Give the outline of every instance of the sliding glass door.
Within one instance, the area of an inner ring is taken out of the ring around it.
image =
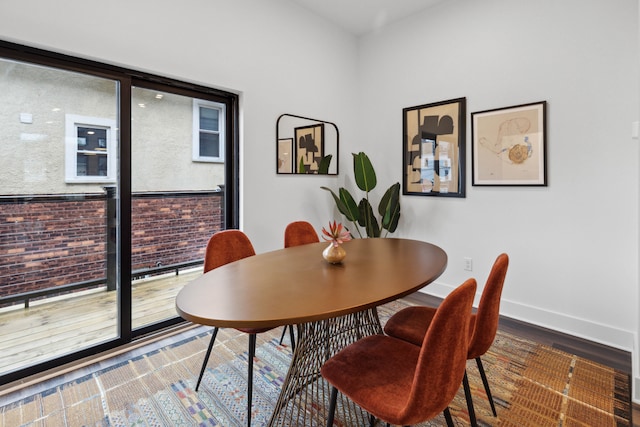
[[[115,269],[108,269],[107,247],[118,248],[118,241],[108,242],[108,231],[121,219],[118,207],[112,202],[117,191],[119,169],[118,80],[0,58],[0,203],[0,374],[4,374],[92,347],[118,338],[118,283]]]
[[[205,247],[210,236],[218,230],[237,227],[238,213],[237,96],[218,90],[0,41],[0,260],[0,385],[130,342],[143,335],[180,322],[175,309],[175,295],[184,284],[201,274]]]
[[[132,197],[131,215],[132,223],[131,243],[132,295],[132,322],[134,330],[176,317],[175,296],[184,284],[201,274],[205,247],[211,235],[224,227],[225,151],[225,120],[227,109],[226,104],[182,94],[170,93],[153,84],[153,88],[134,87],[132,91],[131,115]]]

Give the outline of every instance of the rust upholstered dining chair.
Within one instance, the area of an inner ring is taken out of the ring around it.
[[[229,263],[238,260],[255,255],[255,250],[250,240],[241,230],[229,229],[217,232],[211,237],[207,245],[205,253],[204,268],[205,273],[213,269]],[[252,391],[253,387],[253,360],[255,355],[256,341],[256,334],[267,331],[274,328],[237,328],[237,330],[249,334],[248,377],[247,381],[248,385],[247,398],[247,425],[251,426]],[[218,331],[218,327],[215,327],[206,353],[196,387],[197,392],[206,368]]]
[[[284,248],[319,242],[319,238],[313,226],[308,221],[296,221],[288,224],[284,233]],[[295,350],[295,339],[292,325],[287,325],[283,331],[280,340],[281,345],[287,330],[289,330],[291,344],[292,346],[292,350]]]
[[[467,360],[475,359],[493,413],[496,417],[497,414],[486,375],[480,358],[489,350],[494,341],[498,326],[500,301],[504,282],[509,262],[509,256],[503,253],[498,256],[493,265],[485,285],[476,313],[471,315],[470,326],[470,339]],[[404,308],[390,317],[384,327],[385,334],[407,341],[416,345],[420,345],[430,323],[437,310],[431,307],[416,306]],[[463,383],[471,425],[477,425],[474,408],[467,377],[465,372]]]
[[[305,244],[316,243],[320,241],[318,235],[313,227],[309,222],[303,221],[296,221],[288,224],[284,233],[284,247],[286,248]]]
[[[476,288],[476,279],[469,279],[448,295],[436,312],[420,347],[399,339],[382,334],[368,336],[349,345],[325,362],[320,373],[332,386],[327,426],[332,427],[338,391],[368,412],[373,426],[376,418],[395,425],[411,425],[430,419],[443,411],[448,426],[454,426],[448,406],[455,396],[465,371],[471,311]]]

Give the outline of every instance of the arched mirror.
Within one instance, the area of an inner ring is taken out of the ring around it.
[[[276,127],[276,168],[278,174],[301,174],[338,175],[338,160],[339,132],[337,126],[331,122],[289,114],[283,114],[277,118]]]

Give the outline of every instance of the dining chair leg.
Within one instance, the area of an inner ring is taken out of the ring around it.
[[[286,325],[283,329],[279,343],[281,346],[282,344],[287,330],[289,330],[290,341],[291,343],[292,351],[295,351],[295,338],[294,334],[293,325]]]
[[[477,427],[477,423],[471,393],[466,370],[463,379],[463,384],[466,400],[469,415],[470,423],[472,427]]]
[[[475,359],[485,390],[491,407],[494,416],[497,417],[497,413],[490,389],[489,385],[483,366],[480,356]]]
[[[338,391],[336,387],[332,387],[330,398],[330,402],[328,412],[329,410],[327,421],[327,427],[331,427],[333,426],[337,397]]]
[[[247,426],[250,427],[251,425],[252,399],[253,381],[253,361],[255,356],[256,342],[257,334],[249,334],[249,347],[248,370],[248,383],[247,406]]]
[[[206,368],[207,363],[209,359],[218,331],[218,329],[216,326],[213,330],[211,339],[203,362],[199,376],[197,382],[195,390],[197,392],[204,373]]]
[[[291,343],[292,351],[295,351],[295,342],[294,329],[293,325],[288,325],[287,328],[289,329],[290,339]]]
[[[447,406],[443,412],[446,422],[448,427],[454,427],[453,421],[451,416],[449,408]]]

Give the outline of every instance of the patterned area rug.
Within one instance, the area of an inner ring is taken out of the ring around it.
[[[0,407],[0,426],[216,426],[229,427],[245,425],[247,335],[226,328],[220,331],[199,392],[193,390],[210,336],[209,329],[199,329],[196,335],[160,348],[148,348],[143,353],[92,373]],[[468,361],[468,373],[479,426],[631,426],[629,376],[608,367],[499,331],[493,346],[483,360],[499,416],[493,417],[474,361]],[[279,345],[281,327],[258,336],[258,346],[255,364],[252,422],[254,426],[267,425],[289,365],[291,351],[288,340]],[[462,386],[450,407],[456,426],[468,426],[469,422]],[[383,324],[389,315],[406,305],[402,300],[378,308]],[[447,425],[441,415],[419,426],[440,426]]]

